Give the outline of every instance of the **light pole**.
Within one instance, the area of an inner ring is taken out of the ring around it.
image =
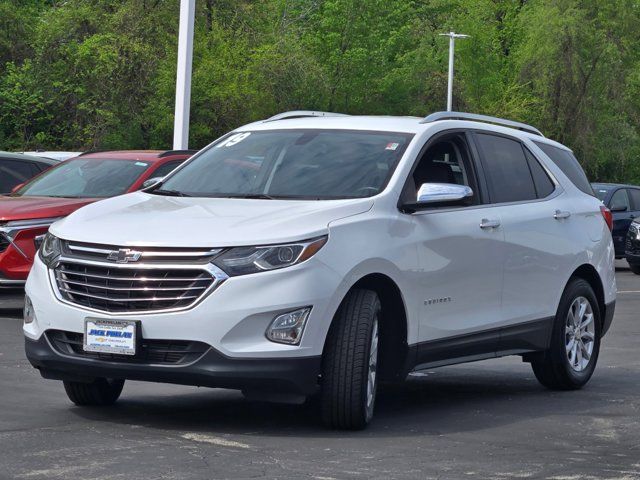
[[[177,63],[174,127],[173,150],[180,150],[188,148],[191,85],[194,28],[195,0],[181,0],[180,9],[178,48]]]
[[[450,40],[449,41],[449,64],[448,79],[447,102],[447,111],[452,111],[453,93],[454,62],[455,42],[455,38],[468,38],[469,35],[462,34],[458,34],[452,31],[448,33],[440,34],[438,35],[443,36],[448,36]]]

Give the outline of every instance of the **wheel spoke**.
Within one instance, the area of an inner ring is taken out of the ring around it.
[[[576,360],[576,366],[580,371],[582,368],[582,359],[583,361],[582,348],[578,346],[577,345]]]
[[[590,325],[592,325],[591,324],[593,320],[593,314],[589,314],[585,316],[580,325],[580,329],[584,329]]]
[[[589,331],[583,331],[581,337],[583,340],[584,342],[585,338],[587,341],[593,341],[595,337],[593,333]]]
[[[583,318],[585,315],[586,309],[587,311],[588,303],[585,301],[580,301],[579,304],[579,308],[578,312],[577,319],[580,322]]]
[[[581,356],[584,357],[585,360],[589,361],[591,357],[591,355],[586,347],[587,346],[581,343]]]
[[[571,338],[569,342],[569,343],[566,344],[566,351],[569,353],[573,348],[575,343],[575,339],[573,338]]]

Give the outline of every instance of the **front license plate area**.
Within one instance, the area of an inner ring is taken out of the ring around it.
[[[137,330],[137,322],[126,320],[109,320],[85,319],[85,326],[83,347],[84,351],[91,352],[106,353],[132,356],[136,354]]]

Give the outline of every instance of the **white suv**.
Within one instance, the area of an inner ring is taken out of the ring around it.
[[[371,420],[379,381],[403,380],[412,371],[508,355],[521,355],[532,367],[541,384],[551,388],[576,389],[587,383],[596,366],[601,338],[612,323],[616,294],[610,212],[595,198],[585,175],[569,148],[543,137],[534,127],[495,118],[461,113],[437,113],[426,118],[349,116],[319,112],[290,112],[239,128],[211,144],[161,182],[148,189],[93,204],[52,225],[27,282],[24,328],[27,357],[45,378],[62,380],[69,398],[78,405],[105,405],[117,401],[126,379],[239,389],[249,396],[294,402],[319,392],[324,422],[334,428],[361,428]]]

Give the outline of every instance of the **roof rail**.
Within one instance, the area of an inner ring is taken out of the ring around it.
[[[347,116],[346,114],[330,112],[318,111],[314,111],[299,110],[295,111],[290,111],[277,114],[263,121],[266,122],[275,121],[279,120],[299,118],[312,117],[332,117]]]
[[[436,112],[425,117],[420,123],[429,123],[442,120],[465,120],[474,121],[499,125],[520,130],[540,136],[545,137],[537,128],[523,123],[490,116],[461,112]]]
[[[192,155],[198,152],[198,150],[192,149],[180,149],[176,150],[169,150],[162,153],[157,157],[162,158],[169,156],[184,154]]]

